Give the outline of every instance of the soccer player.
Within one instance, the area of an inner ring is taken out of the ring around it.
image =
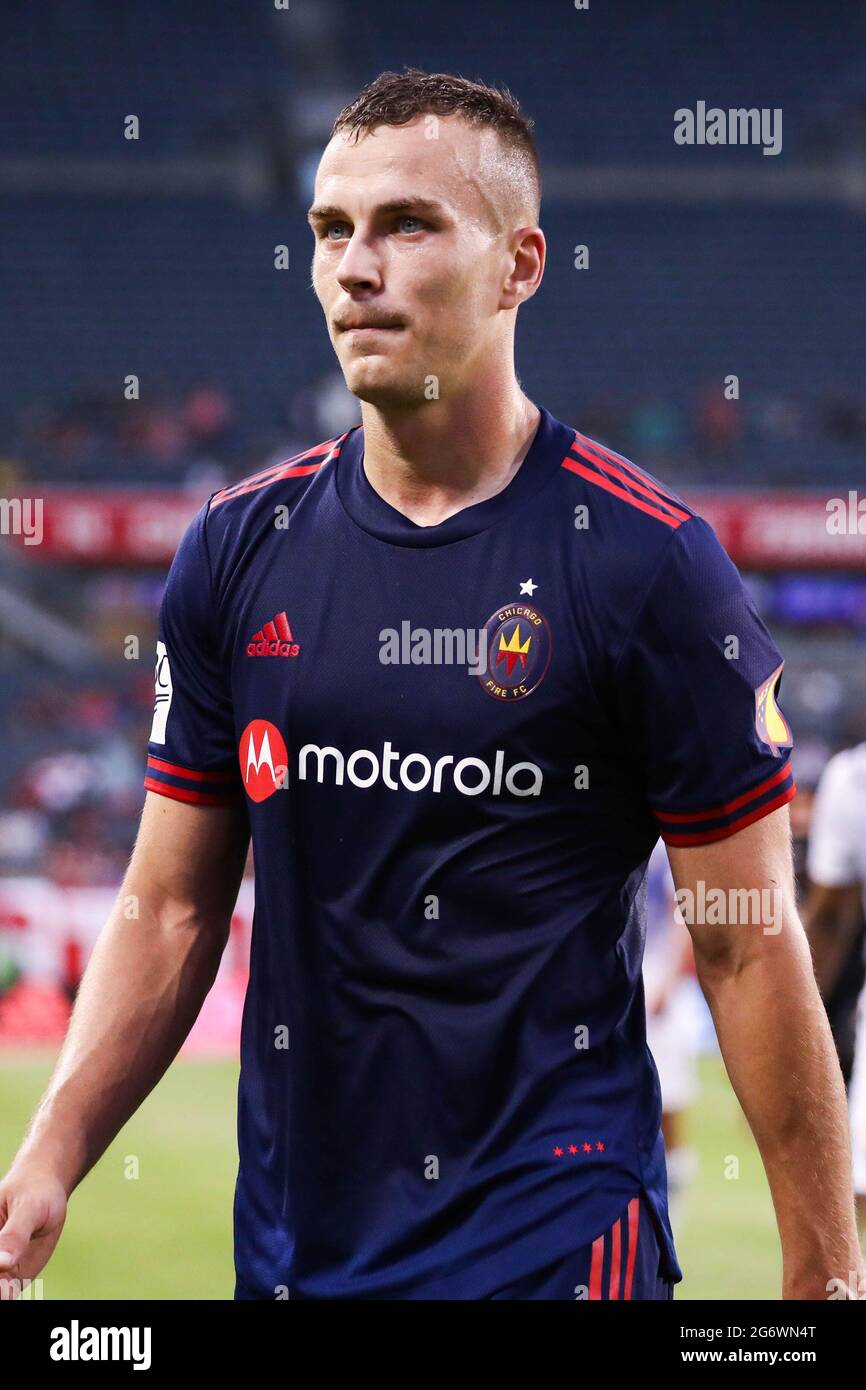
[[[413,71],[382,75],[340,114],[318,169],[313,208],[313,285],[346,382],[361,402],[362,424],[214,494],[190,524],[172,566],[161,609],[155,708],[141,827],[117,907],[89,963],[57,1072],[1,1191],[7,1268],[33,1274],[55,1244],[69,1194],[173,1059],[215,977],[251,831],[257,884],[250,978],[242,1026],[235,1254],[237,1299],[669,1299],[681,1275],[668,1221],[658,1079],[646,1046],[641,970],[646,862],[661,833],[680,889],[779,891],[781,927],[726,926],[692,913],[695,956],[729,1072],[761,1148],[779,1221],[787,1298],[825,1297],[828,1283],[858,1269],[843,1086],[793,898],[788,824],[790,732],[774,700],[783,662],[710,527],[651,476],[530,401],[515,375],[516,312],[538,291],[544,267],[538,164],[529,124],[510,94],[454,77]]]
[[[825,997],[829,997],[844,961],[846,949],[859,923],[860,905],[866,912],[866,742],[842,751],[829,760],[820,779],[814,803],[807,854],[810,888],[803,914],[815,956],[815,971]],[[866,1235],[866,987],[858,1000],[854,1058],[848,1094],[852,1150],[852,1174],[860,1228]]]

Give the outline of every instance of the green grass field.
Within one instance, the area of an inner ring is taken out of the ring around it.
[[[73,1196],[61,1241],[43,1276],[45,1299],[231,1299],[233,1290],[231,1219],[236,1160],[235,1121],[238,1065],[223,1061],[185,1060],[177,1063]],[[700,1167],[688,1198],[677,1245],[686,1279],[677,1287],[677,1298],[765,1299],[779,1297],[781,1264],[771,1203],[758,1154],[719,1061],[712,1056],[701,1063],[702,1095],[690,1116],[689,1141],[699,1153]],[[0,1171],[5,1172],[31,1111],[48,1079],[52,1059],[30,1053],[0,1053]],[[731,1178],[732,1158],[738,1161],[739,1177]],[[138,1177],[129,1177],[130,1159],[137,1164]]]

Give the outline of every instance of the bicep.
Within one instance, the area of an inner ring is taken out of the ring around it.
[[[805,940],[796,909],[789,810],[786,804],[724,840],[704,845],[687,847],[668,846],[668,855],[677,892],[677,903],[691,934],[698,963],[740,964],[770,941],[785,935]]]
[[[246,860],[249,838],[249,825],[244,803],[239,801],[225,806],[190,804],[148,790],[145,799],[138,833],[126,878],[125,889],[146,894],[155,907],[164,902],[191,907],[201,916],[228,922],[235,904]]]

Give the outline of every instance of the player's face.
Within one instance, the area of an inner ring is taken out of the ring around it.
[[[496,213],[488,201],[490,184],[483,176],[484,142],[496,138],[493,132],[474,129],[458,118],[418,118],[407,126],[378,128],[354,143],[339,135],[328,144],[319,166],[310,218],[314,233],[313,286],[324,311],[329,332],[349,389],[360,399],[393,409],[406,408],[453,390],[465,390],[484,365],[505,316],[498,313],[502,284],[510,266],[506,236],[496,230]]]

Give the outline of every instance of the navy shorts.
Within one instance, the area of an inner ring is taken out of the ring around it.
[[[508,1284],[477,1295],[486,1299],[564,1300],[673,1300],[674,1282],[667,1277],[662,1248],[657,1235],[654,1214],[645,1196],[641,1193],[630,1200],[617,1220],[593,1241],[573,1252],[570,1256]],[[254,1299],[262,1297],[246,1289],[237,1281],[234,1299]],[[447,1293],[431,1290],[431,1296],[448,1299]]]
[[[666,1265],[656,1229],[655,1216],[645,1196],[642,1192],[630,1200],[616,1221],[593,1241],[575,1251],[571,1256],[497,1291],[491,1297],[502,1299],[552,1300],[673,1300],[674,1281],[667,1277]]]

